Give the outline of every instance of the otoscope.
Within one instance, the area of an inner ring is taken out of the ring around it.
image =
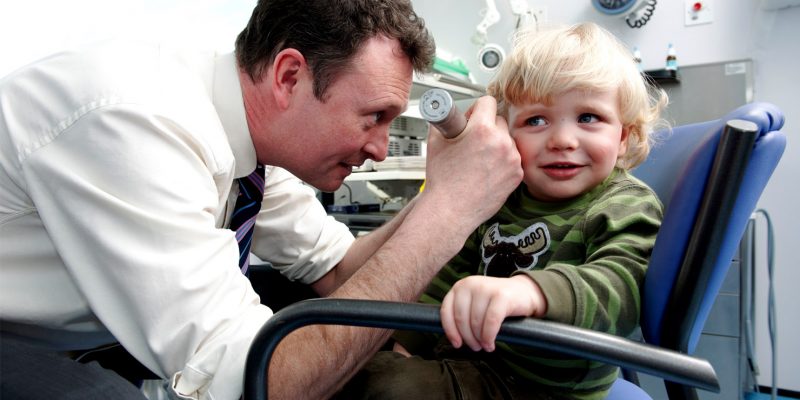
[[[438,128],[444,136],[451,139],[456,137],[465,129],[467,122],[466,117],[457,108],[450,94],[446,90],[435,88],[428,90],[421,96],[419,106],[420,112],[423,118]]]

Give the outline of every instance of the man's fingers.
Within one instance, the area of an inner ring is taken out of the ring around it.
[[[471,121],[475,120],[482,121],[492,121],[495,119],[497,110],[497,104],[496,99],[490,96],[482,96],[475,101],[465,115]]]

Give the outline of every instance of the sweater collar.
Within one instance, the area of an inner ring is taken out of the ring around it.
[[[607,178],[600,184],[583,194],[573,198],[555,202],[546,202],[535,199],[530,194],[526,185],[522,183],[517,190],[519,202],[525,208],[541,210],[548,213],[555,213],[579,208],[583,208],[588,204],[594,201],[599,195],[605,191],[611,181],[624,172],[618,168],[614,168]]]

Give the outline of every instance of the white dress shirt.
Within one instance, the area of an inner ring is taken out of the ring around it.
[[[2,329],[62,349],[85,349],[117,340],[146,367],[172,381],[174,391],[191,399],[236,399],[241,394],[245,359],[252,337],[273,312],[263,305],[238,267],[238,247],[232,231],[226,229],[238,190],[233,180],[251,173],[257,161],[247,126],[234,56],[209,54],[187,57],[155,45],[108,43],[87,50],[58,54],[17,71],[0,81],[0,316]],[[281,168],[267,167],[264,202],[256,226],[251,252],[272,263],[290,278],[311,284],[339,262],[354,239],[346,227],[326,215],[311,189]]]

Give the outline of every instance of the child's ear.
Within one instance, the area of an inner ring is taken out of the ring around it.
[[[630,127],[623,127],[621,132],[620,145],[619,143],[618,154],[618,158],[620,158],[624,155],[626,154],[628,147],[628,139],[630,131]]]

